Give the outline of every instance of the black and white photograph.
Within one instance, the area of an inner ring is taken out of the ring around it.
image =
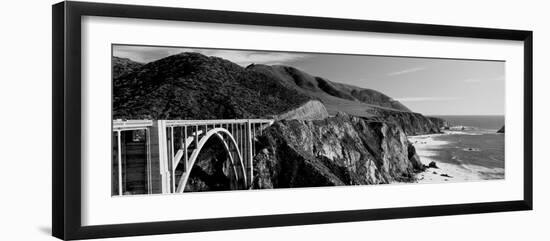
[[[155,0],[27,0],[6,2],[2,7],[2,100],[2,195],[0,240],[41,240],[230,241],[336,241],[379,240],[384,241],[549,240],[550,196],[548,189],[550,118],[550,23],[546,1],[439,1],[435,0],[343,1],[286,0],[268,1],[236,0],[161,1]]]
[[[362,185],[446,183],[499,181],[505,179],[505,60],[465,59],[276,51],[112,44],[112,135],[111,196],[196,192],[293,188],[339,187]]]

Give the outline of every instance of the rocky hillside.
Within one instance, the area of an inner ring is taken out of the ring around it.
[[[160,60],[146,64],[134,71],[114,78],[114,101],[113,106],[115,119],[221,119],[244,118],[263,118],[286,112],[302,105],[311,99],[311,98],[285,86],[277,79],[246,69],[229,61],[215,57],[209,57],[196,53],[183,53],[164,58]]]
[[[398,181],[409,182],[414,180],[414,173],[424,169],[413,147],[408,141],[405,133],[399,126],[389,123],[367,121],[361,118],[350,116],[346,114],[340,114],[323,120],[310,121],[290,120],[277,122],[268,129],[260,139],[260,143],[258,147],[261,151],[255,156],[254,169],[256,176],[254,182],[254,188],[279,188],[325,186],[376,184],[388,183]]]

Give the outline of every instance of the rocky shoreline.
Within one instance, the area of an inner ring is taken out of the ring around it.
[[[460,132],[452,131],[445,131],[444,133],[414,136],[409,136],[409,141],[415,146],[422,163],[428,168],[423,172],[419,172],[416,177],[416,183],[432,183],[455,182],[477,181],[481,180],[498,179],[501,178],[490,178],[486,176],[489,174],[496,176],[500,175],[496,169],[490,169],[480,166],[472,166],[464,163],[458,164],[451,164],[438,160],[438,153],[434,150],[439,150],[449,143],[441,140],[438,136],[447,135],[452,135],[461,134]],[[468,151],[478,151],[480,150],[469,146]]]
[[[379,184],[385,184],[395,182],[414,182],[415,174],[423,170],[423,166],[414,148],[408,140],[406,134],[399,126],[389,123],[369,121],[342,113],[334,117],[330,117],[323,120],[308,121],[300,120],[286,120],[277,122],[260,137],[260,152],[255,158],[254,170],[257,176],[254,181],[254,188],[279,188],[325,186]]]

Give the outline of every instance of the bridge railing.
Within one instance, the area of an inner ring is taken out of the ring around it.
[[[192,152],[189,151],[190,147],[197,148],[199,139],[215,128],[220,128],[230,133],[230,137],[235,141],[236,147],[231,147],[231,141],[227,140],[226,144],[228,144],[230,148],[235,148],[235,151],[230,151],[230,154],[234,160],[242,161],[244,176],[244,185],[250,188],[254,176],[253,169],[253,157],[256,152],[254,140],[256,135],[261,134],[264,129],[273,123],[273,120],[267,119],[219,119],[215,120],[166,120],[165,125],[167,129],[168,137],[168,150],[170,157],[172,176],[177,178],[172,178],[172,190],[176,190],[176,192],[182,192],[187,181],[183,175],[188,176],[195,161],[191,158]],[[176,170],[183,170],[183,174],[176,172]],[[183,168],[179,167],[180,163],[183,163]]]
[[[274,120],[266,119],[222,119],[214,120],[113,120],[113,149],[114,153],[113,158],[113,173],[117,172],[117,178],[113,180],[113,195],[153,193],[164,193],[183,192],[189,175],[198,153],[199,142],[207,133],[215,128],[221,132],[226,133],[223,139],[227,139],[228,149],[232,159],[241,161],[243,170],[241,175],[244,176],[244,187],[250,188],[254,177],[253,168],[253,158],[257,151],[254,144],[256,136],[262,134],[263,130],[272,124]],[[123,170],[126,166],[127,159],[123,152],[126,146],[125,140],[133,141],[127,134],[145,136],[146,146],[143,155],[147,162],[139,167],[146,166],[144,190],[128,190],[124,185],[127,176],[136,176],[136,174],[126,175],[128,170]],[[222,135],[215,133],[221,137]]]

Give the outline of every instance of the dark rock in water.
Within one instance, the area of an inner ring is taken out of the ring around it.
[[[475,152],[473,151],[477,152],[481,150],[482,149],[476,148],[468,147],[470,148],[464,148],[461,150],[468,151]]]
[[[505,126],[503,126],[496,132],[499,133],[505,133]]]
[[[435,161],[431,161],[428,166],[428,168],[434,168],[438,169],[438,168]]]
[[[393,181],[414,182],[414,173],[424,170],[418,156],[401,128],[392,124],[377,122],[370,122],[357,117],[352,117],[345,114],[340,114],[326,119],[313,121],[291,120],[278,121],[268,128],[260,138],[260,143],[257,147],[261,150],[254,158],[254,170],[256,174],[254,182],[254,188],[281,188],[373,184],[389,183]]]

